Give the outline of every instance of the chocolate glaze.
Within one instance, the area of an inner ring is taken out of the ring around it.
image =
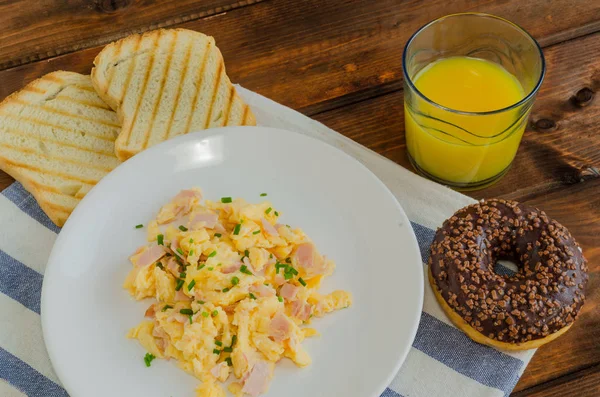
[[[460,209],[438,229],[431,247],[429,263],[435,284],[450,307],[475,329],[487,337],[503,342],[520,343],[545,337],[574,322],[583,304],[585,288],[588,278],[586,261],[577,243],[565,227],[548,217],[543,211],[511,201],[499,200],[488,200]],[[519,273],[509,277],[498,275],[493,271],[497,259],[510,259],[519,265]]]

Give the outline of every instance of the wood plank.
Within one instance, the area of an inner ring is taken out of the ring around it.
[[[0,2],[0,14],[3,22],[0,34],[0,69],[11,67],[107,43],[127,35],[161,27],[168,27],[188,21],[207,17],[255,3],[263,0],[206,0],[202,1],[190,0],[167,1],[149,0],[145,1],[125,0],[75,0],[71,1],[55,0],[44,0],[38,1],[19,0]]]
[[[511,397],[561,397],[566,395],[570,395],[580,397],[595,397],[600,396],[600,364],[592,367],[558,378],[546,383],[518,392],[512,394]]]
[[[401,54],[403,45],[412,33],[429,20],[449,13],[469,11],[481,11],[500,15],[521,24],[545,45],[600,29],[600,3],[583,0],[532,0],[525,4],[518,0],[509,0],[498,2],[463,0],[449,2],[445,0],[424,1],[368,0],[343,1],[333,0],[308,0],[299,2],[274,0],[239,9],[207,19],[195,20],[178,26],[198,30],[214,36],[225,57],[228,71],[233,80],[288,106],[310,114],[361,98],[381,93],[386,87],[399,88],[401,80]],[[101,47],[97,47],[0,72],[0,98],[21,87],[27,82],[48,72],[59,69],[88,72],[94,57]]]
[[[587,259],[590,270],[590,277],[586,291],[586,302],[583,307],[579,318],[568,332],[556,340],[541,347],[533,358],[517,386],[518,391],[587,367],[600,363],[600,220],[600,178],[571,186],[568,190],[558,191],[525,201],[527,203],[541,208],[568,228],[580,244]]]
[[[600,98],[593,98],[585,108],[574,105],[571,99],[579,90],[590,88],[594,91],[600,91],[600,73],[597,68],[598,50],[600,46],[600,33],[598,33],[550,47],[545,51],[548,65],[547,77],[537,99],[531,118],[532,122],[527,131],[512,168],[497,184],[486,189],[468,193],[475,198],[498,197],[520,200],[600,176],[600,138],[596,132],[600,121]],[[412,170],[405,152],[403,102],[403,93],[399,91],[313,116],[318,120],[349,137],[398,163]],[[551,120],[557,125],[556,129],[547,132],[533,126],[542,119]]]

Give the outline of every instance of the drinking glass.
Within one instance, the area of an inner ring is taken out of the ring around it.
[[[541,48],[532,36],[515,24],[496,16],[478,13],[464,13],[446,16],[433,21],[421,28],[410,38],[405,47],[403,57],[406,144],[410,161],[418,172],[431,179],[458,189],[465,190],[482,188],[498,180],[508,171],[519,146],[533,102],[545,75],[545,61]],[[470,112],[454,110],[436,103],[428,98],[415,87],[414,80],[420,71],[437,60],[457,56],[483,59],[500,65],[517,79],[523,88],[524,96],[521,100],[505,108],[481,112]]]

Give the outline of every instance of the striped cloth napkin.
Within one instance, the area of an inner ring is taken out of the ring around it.
[[[242,96],[254,110],[260,125],[287,129],[318,138],[348,153],[364,164],[381,179],[396,196],[410,219],[418,241],[424,263],[425,294],[423,310],[416,338],[407,359],[397,375],[381,397],[460,396],[492,397],[509,395],[533,354],[533,350],[519,353],[503,352],[475,343],[452,325],[436,301],[426,277],[428,252],[436,228],[458,209],[473,202],[470,198],[422,178],[319,123],[301,114],[250,91],[238,87]],[[33,198],[19,183],[14,183],[0,194],[0,357],[0,396],[35,396],[43,397],[68,396],[52,368],[43,341],[40,318],[40,295],[45,265],[59,229],[46,217]]]

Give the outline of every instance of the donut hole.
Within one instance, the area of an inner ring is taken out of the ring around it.
[[[519,266],[515,262],[510,259],[504,258],[500,259],[497,259],[494,266],[494,272],[499,275],[505,277],[511,277],[515,275],[519,272]]]

